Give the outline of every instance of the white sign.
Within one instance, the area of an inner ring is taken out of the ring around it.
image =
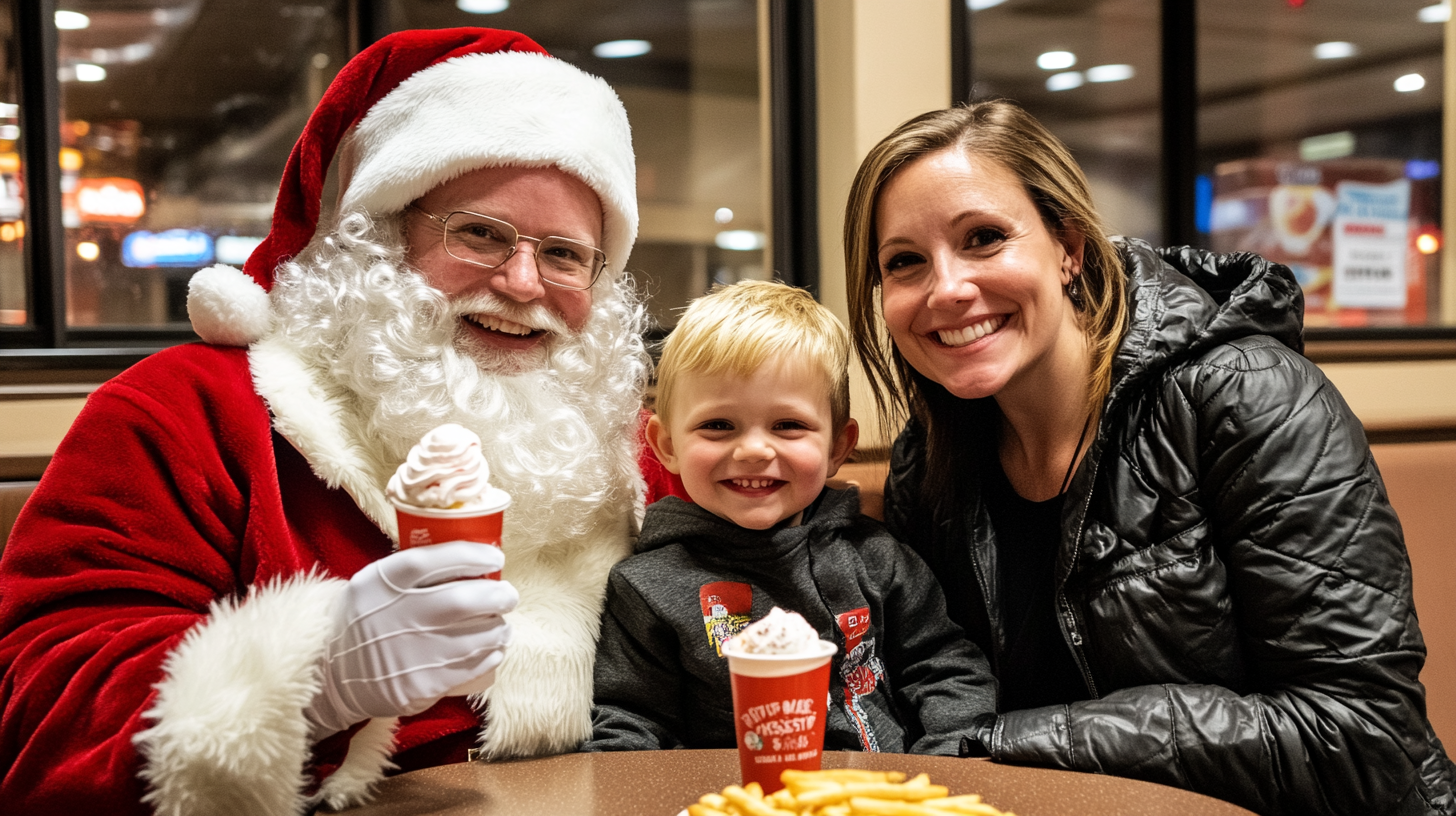
[[[1340,307],[1397,309],[1405,307],[1407,296],[1405,268],[1408,244],[1410,185],[1408,180],[1403,179],[1386,184],[1372,184],[1356,182],[1339,182],[1336,187],[1337,207],[1333,223],[1333,299]]]

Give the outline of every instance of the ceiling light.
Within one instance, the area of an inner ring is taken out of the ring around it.
[[[1450,17],[1450,6],[1446,3],[1438,3],[1421,8],[1418,12],[1418,18],[1421,22],[1430,23],[1443,23],[1448,21]]]
[[[714,219],[717,224],[726,224],[731,222],[734,217],[734,213],[730,208],[724,207],[720,207],[714,211]]]
[[[967,8],[972,11],[978,11],[988,9],[1002,4],[1006,0],[966,0]]]
[[[610,59],[637,57],[648,53],[652,49],[649,41],[637,39],[625,39],[603,42],[593,47],[592,52],[596,57]]]
[[[456,7],[460,10],[468,13],[481,14],[492,14],[502,12],[509,8],[509,0],[456,0]]]
[[[64,30],[77,30],[89,28],[90,23],[89,17],[81,13],[72,11],[59,10],[54,13],[54,22],[57,29]]]
[[[1123,81],[1131,78],[1135,75],[1132,65],[1122,64],[1106,64],[1086,69],[1086,79],[1091,82],[1099,83]]]
[[[1079,87],[1084,83],[1083,73],[1076,71],[1053,74],[1046,79],[1046,90],[1051,91],[1060,91],[1072,89]]]
[[[1049,51],[1037,56],[1037,66],[1045,70],[1060,70],[1069,68],[1076,64],[1077,58],[1072,52],[1064,51]]]
[[[75,248],[77,255],[84,260],[91,261],[95,261],[99,256],[100,252],[99,245],[94,242],[88,241],[78,242]]]
[[[1426,82],[1423,76],[1417,73],[1412,73],[1401,76],[1394,81],[1394,89],[1400,92],[1412,92],[1420,90],[1425,87]]]
[[[87,82],[98,82],[104,80],[107,75],[106,69],[98,65],[87,63],[79,63],[74,66],[74,73],[76,81]]]
[[[1331,41],[1317,44],[1313,50],[1314,57],[1318,59],[1339,59],[1354,56],[1357,52],[1357,48],[1353,43],[1342,41]]]
[[[750,230],[727,230],[716,233],[714,242],[718,248],[729,250],[750,251],[762,249],[765,243],[765,237],[763,233]]]

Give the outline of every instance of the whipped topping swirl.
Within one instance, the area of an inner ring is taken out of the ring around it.
[[[797,612],[785,611],[775,605],[765,617],[751,624],[732,638],[736,649],[744,654],[778,655],[809,653],[820,639],[816,630]]]
[[[396,502],[413,506],[447,509],[463,508],[480,502],[490,489],[488,481],[489,469],[481,453],[479,436],[458,424],[448,423],[431,430],[411,450],[408,456],[388,482],[387,493]]]

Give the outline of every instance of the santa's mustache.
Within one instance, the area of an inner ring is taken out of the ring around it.
[[[480,324],[486,318],[493,317],[525,326],[531,329],[561,335],[571,334],[571,330],[562,317],[540,304],[522,304],[487,293],[480,293],[451,300],[450,313],[452,317],[469,319]]]

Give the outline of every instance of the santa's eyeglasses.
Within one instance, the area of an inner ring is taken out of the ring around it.
[[[538,275],[545,282],[561,288],[580,291],[591,288],[608,261],[603,251],[586,243],[558,236],[539,238],[522,235],[508,222],[482,214],[465,211],[455,211],[444,217],[427,212],[413,203],[410,208],[441,224],[443,228],[443,247],[450,256],[467,263],[489,269],[499,267],[516,253],[521,240],[536,243],[535,258]]]

